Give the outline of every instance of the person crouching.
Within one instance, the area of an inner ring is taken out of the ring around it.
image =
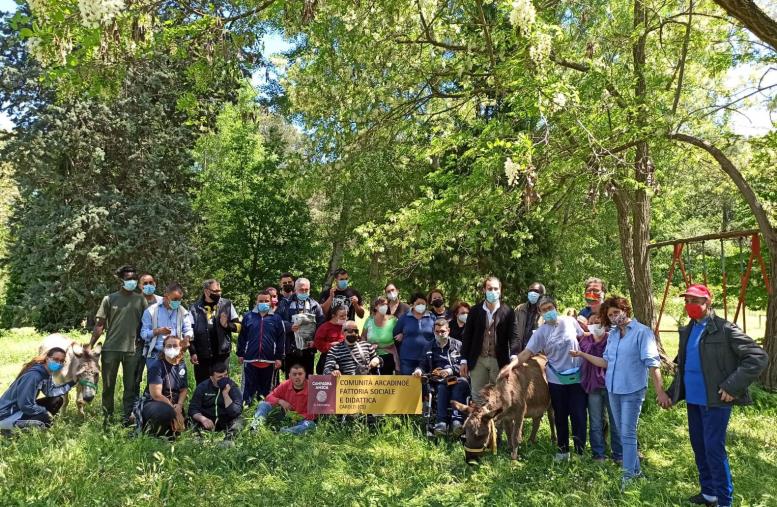
[[[173,438],[185,428],[183,409],[188,392],[188,374],[181,347],[181,340],[176,336],[171,335],[164,338],[163,349],[159,356],[160,360],[150,365],[148,372],[148,384],[145,392],[133,411],[138,429],[160,437]]]
[[[283,415],[289,412],[295,413],[304,419],[298,423],[281,429],[281,433],[301,434],[315,428],[315,414],[308,413],[307,407],[308,397],[308,383],[305,368],[301,365],[296,363],[290,367],[290,379],[285,381],[278,386],[267,396],[266,400],[259,402],[252,425],[253,429],[264,426],[269,415],[275,407],[279,407]]]
[[[210,365],[210,376],[196,387],[189,406],[189,415],[196,430],[201,431],[224,431],[226,440],[232,439],[242,428],[242,396],[239,386],[229,378],[227,364],[223,362],[218,362]]]

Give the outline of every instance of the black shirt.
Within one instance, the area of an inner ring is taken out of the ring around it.
[[[352,296],[356,296],[360,305],[362,304],[362,295],[357,291],[349,287],[344,290],[337,289],[334,293],[330,309],[333,309],[339,306],[345,306],[348,310],[348,320],[355,320],[355,308],[352,304],[351,299]],[[329,297],[329,290],[325,290],[321,294],[319,301],[322,305]]]

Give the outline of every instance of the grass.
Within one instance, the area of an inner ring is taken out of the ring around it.
[[[620,470],[613,464],[596,464],[587,457],[564,464],[555,464],[547,426],[544,422],[537,446],[523,448],[521,460],[512,463],[505,451],[486,457],[478,468],[464,465],[462,447],[448,442],[431,442],[422,435],[413,421],[400,417],[385,419],[377,430],[371,431],[358,424],[344,425],[324,421],[312,434],[296,437],[265,431],[241,434],[235,447],[221,448],[216,437],[200,441],[187,434],[172,444],[147,437],[132,438],[119,426],[103,430],[99,420],[99,400],[88,407],[86,420],[76,415],[71,406],[50,431],[24,434],[0,439],[0,505],[76,505],[80,506],[191,505],[472,505],[587,506],[684,505],[683,499],[698,492],[695,467],[687,436],[685,412],[682,408],[662,412],[650,398],[645,407],[640,430],[646,478],[624,494],[619,493]],[[777,474],[777,439],[773,428],[777,418],[777,397],[756,389],[756,406],[736,410],[730,427],[729,450],[734,477],[736,505],[776,506],[777,498],[773,481]],[[0,333],[0,390],[4,391],[24,361],[34,354],[41,337],[28,329]]]

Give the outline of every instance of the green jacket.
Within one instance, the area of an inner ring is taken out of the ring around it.
[[[768,356],[764,350],[734,324],[719,317],[712,313],[701,335],[699,345],[700,361],[706,389],[708,407],[717,407],[728,406],[732,404],[721,401],[718,390],[722,389],[734,397],[733,405],[745,405],[753,403],[747,388],[767,366]],[[684,374],[686,349],[693,322],[679,330],[679,350],[674,362],[677,366],[675,377],[667,392],[672,398],[673,404],[685,399]]]

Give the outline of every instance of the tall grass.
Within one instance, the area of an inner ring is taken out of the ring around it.
[[[661,412],[650,397],[646,404],[640,430],[647,478],[622,495],[619,491],[620,469],[612,463],[596,464],[587,456],[562,465],[553,462],[554,449],[544,422],[537,445],[523,447],[521,460],[512,463],[506,450],[484,458],[480,467],[465,466],[461,447],[453,443],[428,441],[412,418],[385,418],[376,429],[324,420],[313,433],[299,437],[281,435],[268,430],[242,433],[234,447],[222,447],[216,434],[201,439],[187,433],[174,444],[147,437],[130,437],[130,431],[117,426],[104,430],[99,417],[99,400],[89,406],[84,420],[71,407],[48,432],[27,433],[0,439],[0,505],[75,505],[79,506],[210,505],[480,505],[579,506],[685,505],[684,499],[698,492],[694,460],[688,443],[684,408]],[[735,482],[736,505],[777,506],[774,479],[777,475],[777,444],[774,429],[777,419],[777,397],[756,389],[756,406],[737,410],[731,424],[729,447]],[[41,338],[32,331],[0,334],[0,389],[4,390],[23,361],[34,353]]]

